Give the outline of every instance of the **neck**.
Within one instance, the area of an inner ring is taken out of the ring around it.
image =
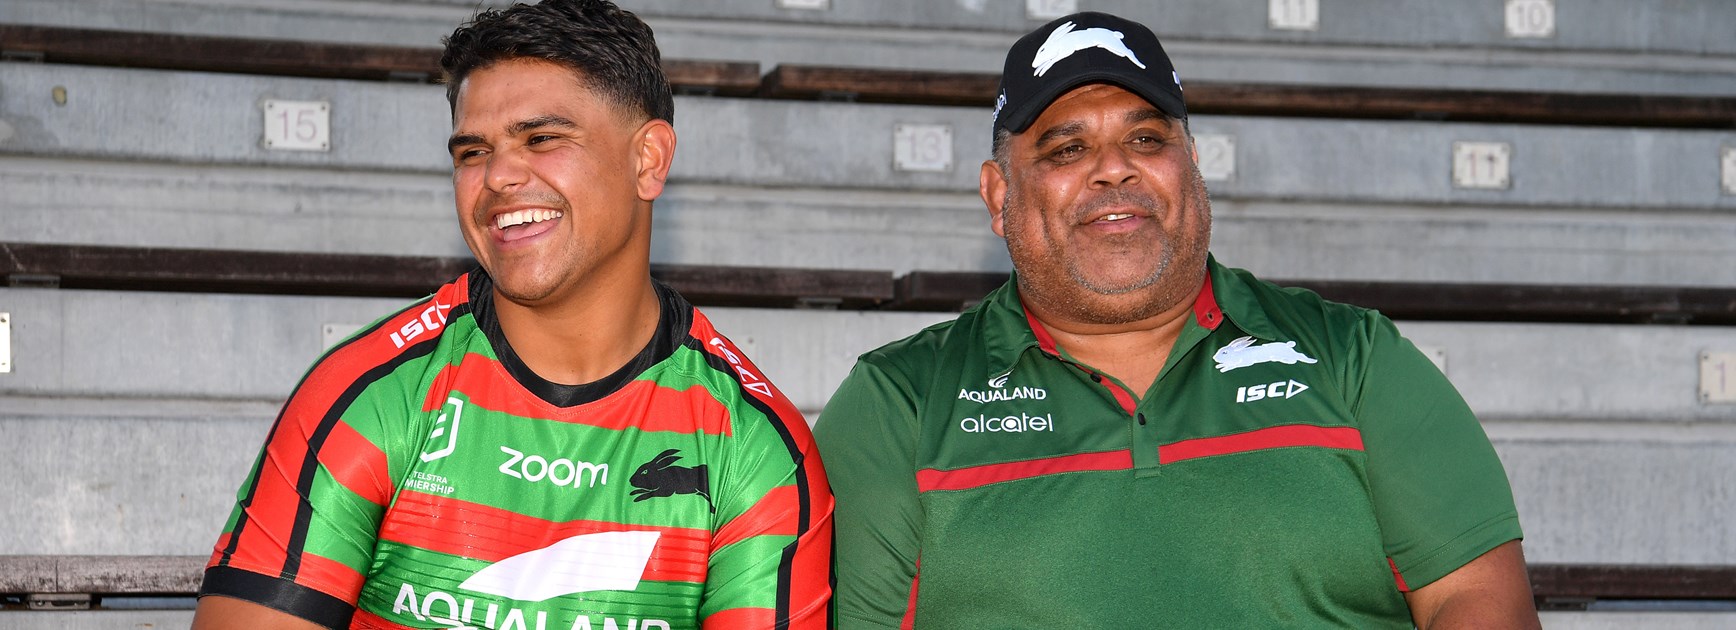
[[[504,298],[497,291],[493,297],[501,329],[511,347],[528,368],[546,380],[560,384],[575,385],[593,382],[614,373],[639,353],[653,337],[660,318],[660,303],[646,269],[642,274],[615,281],[604,279],[589,282],[573,294],[582,298],[541,305],[523,305]]]
[[[1037,299],[1025,301],[1025,308],[1044,326],[1058,346],[1075,360],[1101,371],[1128,386],[1136,397],[1143,397],[1157,379],[1188,319],[1193,317],[1193,299],[1186,299],[1154,315],[1130,322],[1105,324],[1072,319],[1054,310],[1042,307]]]

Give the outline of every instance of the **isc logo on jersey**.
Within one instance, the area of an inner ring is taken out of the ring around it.
[[[416,316],[402,325],[398,330],[391,333],[390,337],[397,348],[402,348],[410,342],[425,334],[438,331],[447,321],[447,313],[451,307],[434,301]]]
[[[1236,402],[1241,403],[1252,402],[1267,399],[1291,398],[1309,389],[1307,385],[1292,379],[1286,382],[1282,381],[1259,385],[1239,387],[1237,391]]]

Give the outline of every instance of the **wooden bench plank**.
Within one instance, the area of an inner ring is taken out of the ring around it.
[[[1736,98],[1613,94],[1545,93],[1502,91],[1227,83],[1196,80],[1185,85],[1191,114],[1364,119],[1414,119],[1480,122],[1724,129],[1736,127]],[[766,75],[758,93],[763,97],[802,99],[825,98],[861,101],[917,104],[993,106],[999,74],[944,72],[780,64]]]
[[[419,298],[475,266],[469,257],[423,257],[14,243],[0,243],[0,279],[10,286],[53,286],[82,289]],[[1278,280],[1277,284],[1314,290],[1325,298],[1375,309],[1400,320],[1589,323],[1647,323],[1736,325],[1736,287],[1575,286],[1478,283],[1426,283],[1308,280]],[[653,265],[652,276],[670,284],[700,306],[793,307],[942,311],[966,308],[1006,281],[1006,273],[914,271],[895,279],[890,272],[869,270]]]
[[[441,81],[440,48],[314,42],[0,24],[0,53],[15,58],[37,59],[52,63],[359,80],[396,80],[435,83]],[[665,59],[662,65],[673,88],[679,92],[699,92],[726,95],[747,95],[757,88],[761,79],[757,62],[698,61]]]
[[[1639,565],[1589,565],[1545,564],[1528,566],[1534,596],[1540,599],[1701,599],[1736,600],[1736,566]]]
[[[50,286],[83,289],[420,298],[476,265],[470,257],[427,257],[96,246],[23,243],[0,243],[0,280],[11,286]],[[869,308],[890,300],[894,294],[892,274],[884,271],[652,265],[652,276],[670,284],[696,305],[709,306]]]
[[[1327,299],[1377,309],[1396,320],[1588,323],[1656,323],[1716,325],[1736,325],[1736,287],[1577,286],[1481,283],[1423,283],[1309,280],[1273,280],[1278,285],[1311,289]],[[897,279],[897,297],[882,308],[897,310],[960,310],[980,300],[987,292],[1007,281],[1007,273],[933,272],[916,271]]]

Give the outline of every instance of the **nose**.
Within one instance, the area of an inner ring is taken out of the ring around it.
[[[497,151],[489,155],[484,178],[485,185],[493,192],[503,194],[512,192],[527,182],[530,177],[530,170],[523,156],[517,151]]]
[[[1118,144],[1097,152],[1097,159],[1092,176],[1093,187],[1116,187],[1137,182],[1139,175],[1128,153],[1131,150]]]

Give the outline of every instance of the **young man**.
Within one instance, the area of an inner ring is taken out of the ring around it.
[[[1380,314],[1276,287],[1215,263],[1209,256],[1210,207],[1190,137],[1179,78],[1154,35],[1141,25],[1097,12],[1059,18],[1018,41],[1007,56],[995,118],[994,159],[982,165],[980,190],[996,234],[1005,237],[1015,272],[1007,284],[958,318],[864,355],[823,412],[816,429],[838,498],[838,612],[840,628],[1411,628],[1520,628],[1537,626],[1518,540],[1521,532],[1504,472],[1474,416],[1443,376]]]
[[[637,17],[602,0],[550,0],[482,14],[448,38],[443,59],[454,123],[450,143],[459,227],[481,267],[361,332],[324,355],[295,390],[273,428],[207,567],[195,628],[416,627],[556,629],[821,628],[828,624],[832,498],[806,424],[788,400],[690,304],[649,276],[652,201],[661,194],[676,145],[672,101],[652,33]]]

